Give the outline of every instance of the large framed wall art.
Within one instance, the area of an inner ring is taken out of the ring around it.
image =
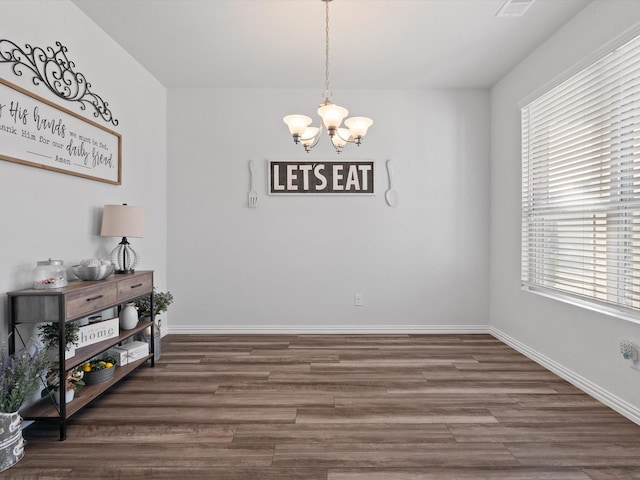
[[[5,80],[0,77],[0,159],[44,169],[117,185],[121,185],[121,135]]]

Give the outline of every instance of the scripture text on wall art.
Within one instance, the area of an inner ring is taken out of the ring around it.
[[[0,78],[0,159],[114,184],[121,184],[121,135],[27,91]]]

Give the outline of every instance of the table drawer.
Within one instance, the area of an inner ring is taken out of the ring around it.
[[[76,292],[71,293],[67,296],[66,313],[66,320],[83,316],[111,306],[117,302],[117,290],[115,282],[109,284],[97,285],[92,287],[84,288]]]
[[[152,273],[145,273],[147,274],[137,275],[131,278],[124,279],[117,282],[117,297],[119,303],[123,303],[127,300],[133,299],[146,293],[150,293],[152,291],[153,283],[153,277]]]

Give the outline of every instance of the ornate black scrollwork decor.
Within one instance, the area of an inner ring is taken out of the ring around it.
[[[82,111],[86,109],[87,104],[93,107],[93,117],[100,117],[105,121],[117,126],[119,122],[112,115],[107,103],[101,97],[90,90],[91,85],[82,74],[74,71],[75,63],[69,60],[66,55],[68,49],[59,42],[56,42],[56,49],[49,47],[44,49],[27,44],[24,50],[11,41],[4,39],[0,41],[0,63],[13,63],[12,70],[18,76],[22,76],[25,69],[30,70],[33,75],[33,80],[34,85],[44,84],[49,90],[62,99],[80,102]]]

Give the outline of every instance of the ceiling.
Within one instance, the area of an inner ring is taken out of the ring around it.
[[[169,88],[317,88],[324,91],[325,42],[324,1],[316,0],[72,0],[76,5],[164,85]],[[523,17],[496,17],[505,0],[335,0],[330,2],[330,88],[459,88],[490,87],[588,4],[591,0],[537,0]]]

